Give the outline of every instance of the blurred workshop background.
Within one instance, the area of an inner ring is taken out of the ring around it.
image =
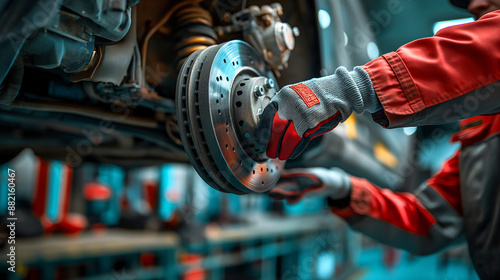
[[[187,279],[428,279],[477,279],[465,246],[460,246],[435,254],[422,257],[378,244],[350,230],[341,220],[330,213],[323,198],[307,198],[294,205],[272,200],[264,194],[235,195],[219,192],[208,186],[189,163],[167,162],[153,165],[113,164],[85,160],[75,165],[43,156],[34,148],[14,151],[0,160],[0,212],[2,225],[0,229],[0,279],[22,279]],[[295,76],[286,72],[300,67],[306,48],[319,48],[317,54],[321,68],[306,78],[331,74],[338,65],[350,67],[363,64],[412,40],[433,35],[440,28],[472,20],[467,12],[451,6],[447,0],[334,0],[326,1],[316,0],[312,5],[317,42],[302,42],[290,57],[289,68],[281,75],[280,84],[297,82]],[[440,164],[459,147],[449,142],[449,137],[458,127],[456,123],[439,126],[384,130],[371,123],[368,116],[354,116],[336,130],[313,145],[298,159],[288,162],[289,166],[306,166],[311,165],[338,166],[355,175],[366,177],[384,187],[400,190],[410,191],[439,168]],[[10,246],[8,191],[9,169],[15,170],[15,273],[8,271]],[[286,10],[288,5],[304,1],[277,1],[283,4],[285,21],[301,28],[302,33],[297,40],[311,36],[300,24],[308,14]],[[78,156],[77,149],[67,145],[66,152],[69,157]],[[227,5],[240,6],[246,1],[227,0]],[[138,7],[151,5],[152,1],[139,1]],[[341,153],[354,153],[349,162]],[[263,4],[267,1],[247,1]]]

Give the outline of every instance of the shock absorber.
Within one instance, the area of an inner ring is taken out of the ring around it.
[[[183,63],[188,56],[198,50],[208,47],[217,43],[217,35],[213,27],[212,17],[208,11],[200,6],[196,3],[194,3],[181,9],[175,14],[175,29],[176,31],[174,37],[175,42],[176,58],[175,58],[177,70],[180,70]]]

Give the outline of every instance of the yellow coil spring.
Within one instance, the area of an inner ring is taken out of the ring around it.
[[[186,58],[191,54],[198,50],[208,47],[217,43],[217,36],[213,28],[213,24],[212,17],[209,12],[197,4],[191,5],[180,9],[175,15],[175,28],[176,32],[174,36],[175,44],[177,69],[179,70]]]

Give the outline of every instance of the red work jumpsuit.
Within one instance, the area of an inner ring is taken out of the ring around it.
[[[454,135],[452,140],[461,142],[462,146],[455,156],[446,162],[438,173],[424,183],[414,193],[398,193],[382,189],[363,179],[351,178],[352,190],[349,206],[332,209],[334,213],[344,218],[352,228],[383,243],[404,249],[417,254],[429,254],[466,239],[474,266],[482,279],[500,279],[500,79],[500,11],[494,11],[472,23],[448,28],[440,31],[434,37],[422,39],[412,42],[363,66],[369,74],[383,109],[373,115],[373,119],[385,127],[415,126],[441,123],[462,118],[461,131]]]

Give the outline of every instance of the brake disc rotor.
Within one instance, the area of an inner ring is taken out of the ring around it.
[[[194,167],[202,178],[211,186],[220,191],[241,194],[268,191],[277,184],[285,161],[271,160],[265,156],[265,147],[259,147],[255,139],[255,132],[260,114],[277,90],[275,77],[267,68],[265,63],[251,46],[241,41],[231,41],[224,44],[212,46],[194,53],[185,61],[179,74],[176,93],[177,117],[181,137],[186,151]]]

